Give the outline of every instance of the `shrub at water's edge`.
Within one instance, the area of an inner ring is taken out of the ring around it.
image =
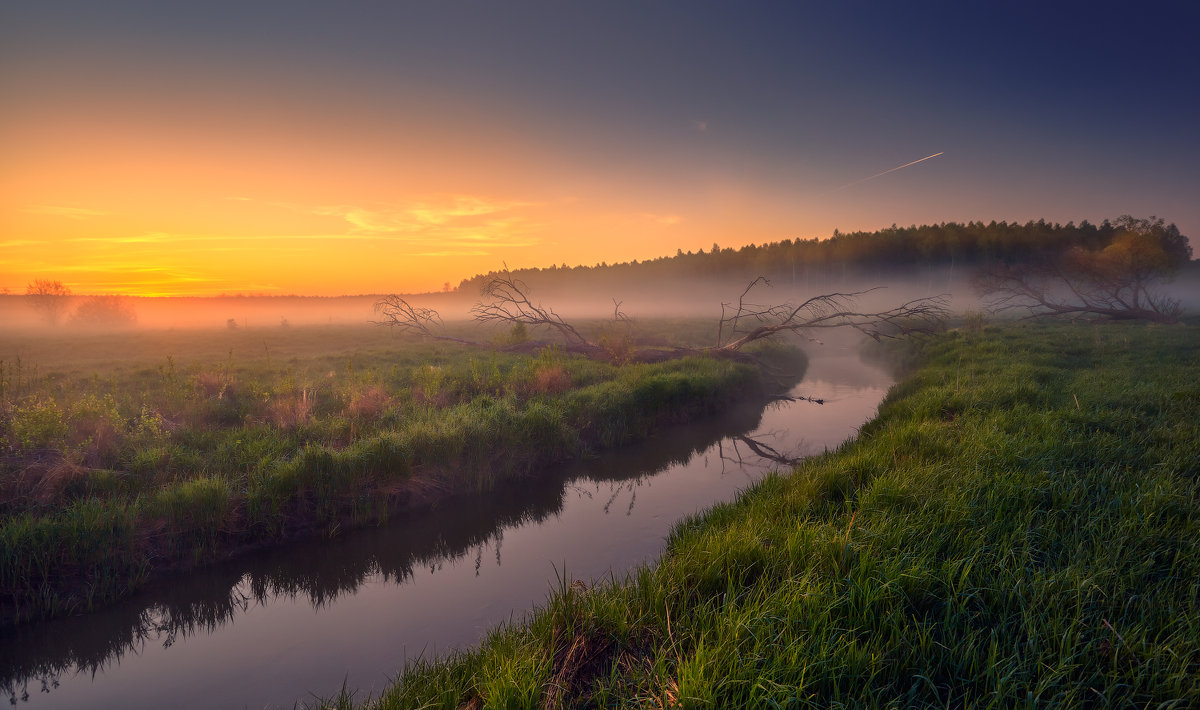
[[[508,370],[481,371],[486,366],[471,360],[474,380],[491,383],[481,393],[445,395],[459,385],[432,369],[416,379],[414,401],[405,414],[341,445],[305,441],[278,424],[233,427],[224,445],[218,431],[201,428],[186,434],[193,441],[217,435],[216,443],[182,446],[183,434],[126,455],[130,470],[87,470],[46,449],[44,464],[29,461],[23,470],[39,477],[27,494],[6,498],[9,509],[0,526],[0,624],[94,608],[129,593],[154,572],[212,561],[238,549],[351,526],[381,522],[401,510],[432,505],[458,493],[479,492],[557,462],[646,437],[663,425],[713,414],[737,402],[764,396],[768,385],[760,369],[746,363],[712,358],[692,358],[611,368],[589,383],[578,374],[593,366],[554,354],[520,359]],[[186,457],[204,446],[214,462],[221,462],[222,447],[236,444],[240,451],[260,452],[243,467],[213,465],[152,487],[136,468],[144,458],[151,475],[165,459]],[[41,437],[48,444],[67,445],[70,434],[60,407],[52,400],[31,400],[30,413],[17,412],[18,436]],[[200,404],[215,409],[240,407],[236,395],[228,395],[230,377],[225,377]],[[767,358],[803,369],[803,355],[765,352]],[[370,411],[373,397],[368,391],[350,404]],[[34,494],[59,485],[39,503]],[[438,403],[420,398],[446,397]]]
[[[1075,325],[991,328],[947,334],[930,345],[918,370],[891,391],[877,418],[838,451],[806,462],[789,476],[770,477],[736,500],[678,525],[662,560],[619,584],[594,586],[569,579],[529,621],[493,632],[481,649],[440,662],[415,663],[372,707],[602,707],[1057,706],[1188,707],[1200,704],[1200,393],[1196,327]],[[353,705],[347,693],[330,705]]]

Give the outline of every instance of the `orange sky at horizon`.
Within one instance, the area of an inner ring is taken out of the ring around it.
[[[689,251],[911,225],[994,220],[1100,221],[1126,214],[1163,217],[1188,234],[1200,233],[1196,191],[1194,65],[1186,41],[1159,41],[1134,54],[1092,51],[1101,31],[1075,32],[1080,18],[1067,11],[1049,24],[1005,7],[951,7],[952,12],[881,6],[866,15],[849,8],[690,2],[655,3],[634,8],[608,3],[102,3],[66,1],[16,4],[0,9],[0,287],[21,294],[34,279],[62,280],[74,293],[191,296],[242,294],[327,296],[432,291],[494,269],[644,260]],[[1153,34],[1190,25],[1172,16],[1095,11],[1089,22]],[[1160,97],[1152,113],[1136,102],[1113,102],[1122,93]]]
[[[633,167],[625,173],[525,141],[517,130],[495,124],[490,134],[449,120],[397,131],[384,120],[346,120],[309,109],[299,123],[291,107],[180,106],[169,117],[129,96],[94,102],[91,120],[81,124],[64,105],[9,118],[10,131],[23,139],[12,146],[0,175],[0,285],[17,294],[34,278],[60,280],[75,292],[173,296],[236,293],[320,295],[435,291],[478,273],[501,268],[642,260],[721,243],[728,246],[786,238],[790,219],[760,204],[747,211],[746,190],[715,175],[679,190],[644,184]],[[679,131],[702,133],[689,124]]]

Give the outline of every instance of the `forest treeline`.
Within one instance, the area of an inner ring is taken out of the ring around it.
[[[513,270],[512,276],[547,286],[575,283],[582,277],[601,282],[634,279],[672,280],[677,279],[716,278],[750,279],[760,276],[783,282],[802,280],[813,274],[834,271],[869,276],[897,276],[931,268],[971,271],[981,266],[1000,263],[1043,262],[1076,247],[1091,251],[1104,248],[1132,224],[1158,231],[1164,245],[1176,246],[1180,264],[1191,259],[1188,244],[1175,225],[1153,217],[1145,221],[1126,216],[1113,221],[1058,224],[1041,220],[1022,223],[1001,221],[957,223],[887,228],[871,232],[834,233],[829,239],[798,239],[726,249],[714,243],[708,251],[683,252],[650,260],[588,266],[559,266]],[[491,272],[462,280],[457,290],[474,293],[500,272]]]

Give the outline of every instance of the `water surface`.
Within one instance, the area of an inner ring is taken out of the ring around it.
[[[376,695],[409,659],[435,656],[477,643],[489,628],[520,616],[542,601],[564,575],[573,580],[618,577],[658,556],[675,521],[729,499],[779,465],[754,453],[764,445],[789,456],[807,456],[841,444],[872,416],[892,380],[882,371],[859,360],[852,350],[828,348],[814,352],[804,380],[792,393],[824,400],[824,404],[799,401],[744,408],[717,419],[664,431],[646,443],[570,466],[502,492],[466,498],[388,525],[243,556],[231,562],[157,582],[119,604],[88,615],[25,626],[0,639],[0,678],[15,705],[25,708],[289,708],[318,696],[332,696],[344,685]]]

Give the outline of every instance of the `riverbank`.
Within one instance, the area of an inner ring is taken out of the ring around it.
[[[553,707],[564,706],[827,707],[833,704],[881,706],[1189,706],[1200,703],[1200,374],[1196,326],[1024,325],[946,334],[931,345],[920,368],[891,391],[877,418],[838,451],[808,461],[790,475],[769,478],[736,501],[677,525],[662,561],[621,584],[593,587],[570,578],[528,622],[494,631],[480,649],[439,663],[416,663],[372,707]],[[330,705],[354,705],[348,694]]]
[[[550,464],[637,440],[668,424],[705,416],[765,393],[768,384],[760,369],[735,361],[693,357],[653,364],[614,365],[577,358],[550,347],[535,357],[510,353],[480,353],[424,346],[413,351],[360,354],[343,368],[326,357],[271,363],[234,364],[233,351],[224,367],[177,368],[172,357],[157,367],[98,373],[85,371],[13,380],[9,369],[4,429],[15,452],[6,457],[0,530],[0,625],[96,608],[128,594],[153,575],[223,559],[240,550],[382,522],[401,511],[428,508],[461,493],[482,491],[535,473]],[[802,354],[770,353],[803,370]]]

